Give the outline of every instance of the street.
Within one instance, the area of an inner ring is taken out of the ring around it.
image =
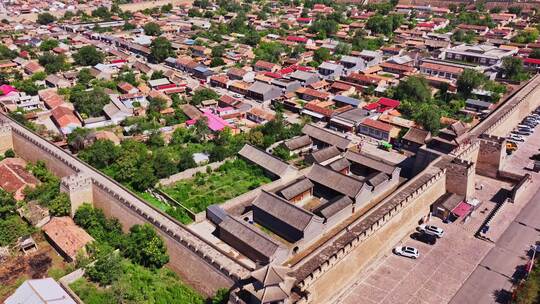
[[[529,260],[530,246],[535,244],[540,238],[540,233],[538,229],[540,228],[540,190],[535,195],[522,210],[516,218],[505,231],[498,240],[493,248],[489,252],[462,287],[452,299],[450,303],[454,304],[469,303],[507,303],[511,294],[512,283],[524,275],[525,266]]]

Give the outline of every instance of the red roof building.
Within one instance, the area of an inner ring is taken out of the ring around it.
[[[19,158],[6,158],[0,162],[0,188],[8,192],[13,194],[15,199],[19,201],[24,199],[24,190],[28,187],[32,188],[39,184],[39,180],[38,180],[24,168],[27,166],[25,161]]]

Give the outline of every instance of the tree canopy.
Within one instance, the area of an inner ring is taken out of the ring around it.
[[[37,20],[37,24],[38,23],[42,25],[46,25],[51,23],[55,21],[57,19],[53,15],[47,12],[43,12],[45,13],[38,14]]]
[[[90,45],[86,46],[84,46],[76,53],[73,56],[75,63],[81,66],[93,66],[104,61],[105,55],[101,52],[97,50],[94,46]]]
[[[505,77],[511,80],[518,81],[526,80],[528,78],[528,74],[525,72],[522,59],[517,57],[504,57],[502,65],[502,70]]]
[[[157,36],[161,35],[161,31],[160,27],[157,23],[153,22],[147,22],[143,27],[145,34],[151,36]]]
[[[93,89],[88,91],[86,90],[72,90],[69,101],[74,104],[76,110],[81,113],[89,117],[96,117],[101,115],[104,106],[110,102],[110,98],[108,94],[100,87],[96,87]]]
[[[165,38],[163,37],[159,37],[155,39],[154,39],[151,44],[151,52],[150,56],[151,60],[152,60],[159,63],[159,62],[163,62],[165,59],[174,55],[174,51],[173,51],[171,43]]]
[[[456,83],[457,87],[457,91],[464,97],[466,98],[470,96],[472,90],[477,88],[485,82],[486,78],[482,73],[472,69],[465,69],[462,73],[458,78]]]
[[[125,256],[138,264],[153,269],[160,268],[169,261],[165,244],[153,228],[153,227],[148,224],[142,225],[135,225],[130,228],[130,232],[127,237],[126,243],[123,251]]]
[[[66,70],[70,67],[69,66],[66,61],[66,56],[62,54],[56,55],[50,52],[46,52],[38,58],[39,64],[43,66],[48,74],[52,74],[56,73],[60,71]]]
[[[205,88],[195,91],[195,92],[191,100],[191,104],[197,105],[206,100],[210,100],[214,99],[215,100],[219,99],[219,94],[218,94],[213,90],[209,88]]]

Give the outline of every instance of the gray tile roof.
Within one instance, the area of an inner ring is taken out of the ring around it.
[[[360,181],[351,177],[332,170],[317,164],[314,164],[309,172],[306,176],[308,178],[313,182],[324,186],[344,195],[354,198],[358,194],[364,184]]]
[[[284,145],[290,150],[294,150],[311,145],[312,141],[310,137],[306,135],[302,135],[304,136],[299,136],[291,139],[284,142]]]
[[[344,156],[344,157],[350,161],[370,168],[387,174],[391,176],[394,170],[395,170],[395,166],[385,163],[380,160],[375,159],[366,155],[350,151],[347,151]]]
[[[317,211],[314,211],[319,214],[320,214],[326,219],[327,219],[338,213],[340,211],[347,207],[347,206],[352,204],[354,202],[347,196],[340,196],[334,200],[330,201],[323,205],[319,207]]]
[[[226,231],[237,238],[243,241],[247,245],[252,248],[259,253],[271,260],[273,256],[279,248],[281,246],[279,244],[267,236],[263,233],[258,231],[254,228],[248,224],[231,216],[227,216],[219,225],[219,228]]]
[[[341,151],[334,146],[330,146],[330,147],[325,148],[315,152],[311,154],[308,158],[312,160],[313,162],[317,163],[321,163],[333,158],[341,154]]]
[[[314,186],[312,182],[308,179],[304,178],[291,184],[280,190],[279,193],[287,200],[289,200],[302,193],[309,190],[310,189]]]
[[[264,151],[258,149],[250,145],[246,144],[238,153],[242,157],[256,164],[271,173],[281,177],[286,175],[292,171],[297,170],[291,166],[287,163],[272,155]]]
[[[307,124],[302,128],[302,133],[307,135],[314,139],[318,140],[332,146],[335,146],[340,149],[343,150],[347,149],[351,141],[348,139],[333,133],[329,131],[316,126],[312,124]]]
[[[253,203],[253,205],[274,217],[286,223],[297,230],[302,231],[306,228],[315,216],[314,214],[283,199],[274,194],[263,190]]]

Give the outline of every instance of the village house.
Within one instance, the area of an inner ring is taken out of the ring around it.
[[[376,139],[385,141],[389,142],[392,136],[398,134],[392,134],[394,129],[392,126],[386,123],[369,118],[365,118],[361,123],[358,129],[358,133],[369,136]]]
[[[93,238],[83,229],[75,224],[72,218],[66,216],[64,217],[54,217],[46,224],[42,228],[43,231],[47,239],[60,255],[69,262],[75,261],[79,252],[84,252],[86,244],[92,242]]]
[[[490,66],[501,64],[503,58],[517,54],[517,49],[506,49],[494,46],[486,45],[469,45],[463,44],[444,50],[443,55],[445,59],[470,63],[477,65]]]
[[[20,158],[4,158],[0,163],[0,187],[7,192],[12,193],[17,202],[23,200],[25,196],[23,191],[27,188],[33,188],[41,182],[26,170],[26,162]]]

